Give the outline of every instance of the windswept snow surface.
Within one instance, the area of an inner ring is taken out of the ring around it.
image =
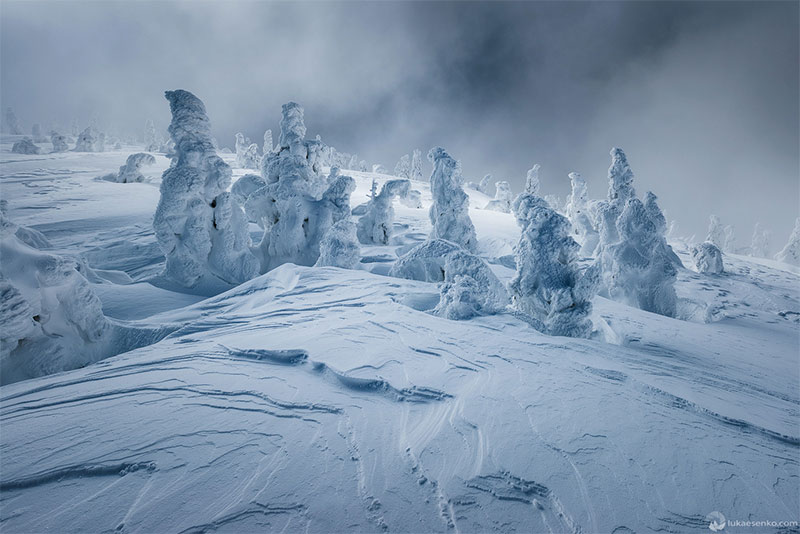
[[[544,336],[510,313],[454,322],[428,313],[439,300],[438,284],[385,277],[395,259],[428,237],[429,183],[411,181],[422,194],[423,210],[397,204],[391,242],[362,247],[361,270],[284,265],[219,295],[205,300],[148,284],[164,266],[150,224],[158,201],[158,175],[169,161],[157,155],[152,183],[114,184],[93,179],[118,168],[138,147],[102,153],[10,154],[11,136],[0,146],[0,185],[10,220],[43,232],[56,253],[82,254],[99,278],[93,284],[110,320],[131,329],[165,332],[160,341],[80,369],[0,387],[0,529],[10,532],[708,532],[707,514],[718,510],[731,520],[797,520],[800,497],[800,406],[798,377],[799,277],[796,269],[771,261],[726,254],[726,272],[712,277],[681,268],[676,283],[679,319],[652,314],[598,297],[594,303],[592,340]],[[482,255],[503,282],[514,276],[505,259],[520,236],[512,215],[470,208]],[[353,205],[366,198],[374,174],[348,171],[357,182]],[[471,206],[484,206],[490,198],[470,190]],[[688,251],[675,246],[685,265],[691,265]],[[234,180],[248,171],[234,168]],[[221,155],[231,165],[235,155]]]

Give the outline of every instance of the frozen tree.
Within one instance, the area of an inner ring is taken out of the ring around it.
[[[271,129],[267,129],[264,134],[263,141],[262,154],[265,156],[274,150],[274,146],[273,142],[272,131]]]
[[[526,193],[530,193],[535,196],[538,196],[540,187],[539,172],[541,166],[538,164],[534,164],[532,168],[527,171],[525,191]]]
[[[102,312],[102,305],[86,280],[76,269],[76,263],[72,259],[40,251],[24,243],[19,237],[21,229],[0,215],[0,325],[0,383],[7,383],[84,366],[105,356],[108,349],[107,338],[111,328]]]
[[[406,179],[410,179],[411,169],[411,160],[409,155],[405,153],[400,159],[396,165],[394,171],[394,175],[400,178]]]
[[[409,189],[407,193],[399,198],[401,204],[408,208],[415,209],[420,209],[423,207],[422,202],[422,197],[421,192],[417,190],[413,190]]]
[[[350,196],[355,187],[353,178],[336,174],[331,181],[319,173],[320,168],[318,159],[322,146],[317,140],[305,140],[304,111],[298,104],[291,102],[284,105],[279,142],[279,149],[268,154],[262,160],[262,177],[267,185],[250,194],[245,205],[249,220],[256,221],[264,230],[263,238],[257,248],[262,273],[288,261],[300,265],[313,265],[319,260],[321,241],[331,226],[350,217]]]
[[[22,131],[19,125],[19,123],[13,108],[7,106],[4,116],[4,131],[12,135],[22,135]]]
[[[722,253],[718,247],[710,241],[706,241],[692,247],[690,251],[694,262],[698,272],[709,274],[719,274],[723,272],[723,262]]]
[[[636,197],[633,181],[634,175],[628,163],[625,153],[619,148],[611,148],[612,163],[608,171],[609,189],[607,199],[599,202],[595,205],[596,215],[596,223],[599,234],[599,247],[602,248],[619,241],[619,235],[617,231],[617,220],[626,205],[628,199]]]
[[[645,201],[644,205],[645,211],[656,228],[656,232],[664,238],[663,240],[658,240],[659,246],[662,247],[661,255],[669,258],[676,267],[683,267],[681,260],[668,244],[666,240],[667,225],[666,218],[658,205],[656,195],[648,190],[645,196]]]
[[[410,174],[409,179],[417,181],[422,181],[424,177],[422,170],[422,152],[418,149],[413,149],[412,156],[410,168]]]
[[[364,160],[360,160],[358,164],[358,167],[359,168],[355,169],[361,172],[367,172],[368,168],[367,166],[367,162]]]
[[[496,189],[495,198],[486,205],[484,209],[502,212],[505,213],[510,213],[513,196],[510,188],[510,184],[506,181],[500,181],[495,184]]]
[[[80,132],[77,119],[72,119],[70,129],[70,134],[73,138],[77,138]]]
[[[445,280],[445,259],[452,253],[463,249],[457,244],[441,239],[430,239],[416,246],[397,260],[389,272],[389,276],[428,282],[441,282]]]
[[[651,218],[642,202],[634,196],[628,199],[622,212],[615,223],[619,241],[603,248],[602,255],[603,281],[610,297],[615,300],[637,307],[643,310],[673,317],[675,316],[677,299],[674,287],[677,272],[673,259],[667,252],[671,250],[667,244],[663,234]]]
[[[144,139],[144,143],[145,151],[150,152],[154,152],[158,150],[160,146],[157,135],[155,126],[152,119],[147,119],[145,124]]]
[[[357,155],[352,155],[349,161],[348,162],[348,167],[346,167],[350,170],[359,170],[359,160]]]
[[[35,123],[32,127],[31,131],[34,142],[46,142],[46,138],[42,136],[41,127],[39,123]]]
[[[546,202],[550,208],[557,212],[561,212],[563,210],[560,198],[556,195],[552,194],[548,194],[543,197]]]
[[[776,254],[775,259],[781,262],[797,266],[800,266],[800,216],[795,220],[795,225],[788,242],[781,251]]]
[[[725,241],[725,229],[721,224],[719,218],[715,215],[710,215],[709,220],[708,235],[707,233],[706,241],[712,243],[719,248],[722,249]]]
[[[250,195],[261,188],[266,186],[265,180],[260,175],[248,173],[244,175],[235,182],[231,188],[231,193],[236,201],[241,205],[244,205]],[[258,221],[250,221],[254,223]]]
[[[565,213],[571,224],[573,229],[572,234],[581,246],[580,255],[585,257],[593,254],[599,242],[599,235],[594,226],[588,207],[588,189],[585,181],[579,173],[571,172],[569,176],[572,188],[571,193],[568,197],[565,209]]]
[[[758,221],[755,226],[751,241],[751,248],[750,255],[756,257],[765,258],[769,256],[770,240],[771,235],[769,231],[763,228]]]
[[[118,173],[106,175],[103,178],[109,181],[120,183],[128,183],[143,182],[145,178],[141,171],[142,167],[155,164],[156,160],[151,154],[143,152],[131,154],[126,160],[126,164],[120,167]]]
[[[724,237],[723,244],[722,248],[725,253],[736,253],[736,246],[735,229],[733,225],[726,225],[724,229]]]
[[[468,213],[469,201],[460,184],[459,170],[455,160],[442,147],[435,147],[428,153],[428,158],[432,163],[434,168],[430,180],[433,201],[429,213],[432,224],[430,239],[445,239],[453,242],[470,251],[474,251],[477,247],[477,238],[474,227]]]
[[[30,137],[26,137],[16,142],[12,146],[12,153],[25,154],[33,155],[41,153],[41,148],[34,144]]]
[[[599,266],[596,262],[582,272],[578,265],[578,253],[580,246],[570,235],[570,224],[568,219],[554,211],[545,201],[533,192],[534,186],[515,198],[513,208],[521,233],[520,241],[515,248],[516,273],[509,286],[514,308],[533,319],[534,326],[546,334],[576,337],[588,337],[592,330],[591,314],[593,298],[597,290],[600,275]]]
[[[235,137],[236,166],[240,168],[251,169],[258,169],[260,160],[258,153],[258,145],[248,143],[247,141],[242,133],[237,133]]]
[[[487,195],[491,195],[490,189],[492,181],[492,174],[486,174],[476,187],[478,191]]]
[[[168,130],[175,144],[175,155],[171,167],[163,173],[160,200],[154,218],[154,229],[160,247],[166,257],[165,276],[186,287],[206,286],[218,287],[220,282],[231,285],[242,283],[258,274],[258,262],[251,252],[246,220],[239,205],[227,191],[231,181],[231,169],[216,153],[210,130],[210,124],[203,102],[187,90],[166,91],[165,95],[170,104],[172,120]]]
[[[105,149],[105,135],[90,126],[85,129],[78,137],[75,148],[72,150],[78,152],[103,152]]]
[[[372,172],[376,174],[380,174],[387,175],[389,174],[389,171],[381,164],[374,164],[372,167]]]
[[[393,179],[386,182],[383,186],[380,193],[369,201],[366,212],[359,220],[357,226],[357,235],[360,242],[366,244],[388,244],[392,234],[392,226],[394,218],[394,211],[391,203],[395,197],[402,197],[408,194],[410,183],[407,179]]]
[[[315,266],[333,266],[348,269],[356,269],[360,262],[360,248],[357,233],[356,225],[348,219],[342,219],[337,222],[327,230],[320,243],[320,254]]]
[[[508,294],[505,288],[483,259],[462,249],[451,251],[444,259],[444,282],[440,289],[440,301],[433,311],[434,314],[452,320],[465,320],[473,317],[498,313],[504,310],[508,303]]]
[[[69,150],[68,144],[65,136],[60,134],[54,131],[51,135],[51,142],[53,146],[52,152],[56,153],[60,152],[64,152]]]

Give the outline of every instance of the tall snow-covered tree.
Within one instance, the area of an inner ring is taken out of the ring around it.
[[[264,134],[262,151],[263,157],[274,150],[273,138],[271,129],[267,129]]]
[[[217,155],[211,135],[209,121],[203,102],[190,92],[184,90],[166,91],[172,115],[169,132],[175,144],[175,153],[172,165],[162,174],[161,196],[154,219],[154,229],[160,247],[166,257],[166,276],[184,287],[196,287],[200,284],[218,287],[222,284],[235,285],[258,275],[258,262],[251,252],[247,222],[240,207],[227,191],[231,181],[232,169]]]
[[[95,128],[89,126],[79,135],[76,143],[76,147],[73,150],[77,152],[103,152],[105,149],[105,136],[102,132],[98,132]]]
[[[794,228],[787,243],[782,250],[776,254],[775,259],[782,262],[793,265],[800,266],[800,217],[797,217]]]
[[[490,189],[492,182],[492,174],[486,174],[477,186],[477,190],[487,195],[491,195]]]
[[[712,214],[709,218],[709,222],[708,231],[706,239],[707,242],[711,242],[721,250],[724,250],[725,236],[725,228],[721,225],[720,220],[717,216]]]
[[[633,184],[634,175],[628,163],[625,153],[619,148],[614,147],[611,151],[612,161],[608,171],[609,188],[606,200],[599,202],[596,207],[597,221],[597,227],[599,234],[599,247],[601,248],[619,241],[616,222],[625,207],[627,200],[636,196]]]
[[[724,239],[722,248],[724,252],[729,253],[736,253],[736,244],[735,227],[732,225],[726,225],[724,229]]]
[[[497,211],[505,213],[510,213],[513,199],[513,195],[510,188],[510,184],[506,181],[500,181],[495,183],[496,191],[494,199],[487,203],[484,209],[489,210]]]
[[[368,204],[366,213],[359,220],[357,226],[357,234],[359,241],[365,244],[388,244],[392,234],[392,228],[394,217],[392,202],[395,197],[401,197],[407,195],[410,187],[410,182],[406,179],[395,179],[386,181],[378,195],[373,197]]]
[[[572,226],[572,234],[581,246],[580,253],[581,256],[589,256],[593,254],[599,242],[599,235],[593,224],[588,207],[588,189],[585,181],[579,173],[573,172],[568,175],[571,181],[571,194],[568,196],[565,211],[566,215]]]
[[[411,162],[409,154],[404,154],[400,159],[396,165],[394,171],[394,175],[400,178],[406,179],[410,179],[411,169]]]
[[[4,131],[12,135],[22,135],[22,129],[21,129],[16,115],[12,107],[7,107],[4,114],[3,127],[4,125]]]
[[[320,243],[320,254],[315,266],[332,266],[347,269],[356,269],[360,261],[360,248],[357,236],[357,229],[355,223],[348,219],[342,219],[337,222],[326,231]]]
[[[51,135],[51,142],[53,146],[52,152],[56,153],[59,152],[66,152],[69,148],[67,142],[66,137],[54,131]]]
[[[145,124],[144,139],[144,146],[146,152],[154,152],[159,150],[160,146],[154,123],[151,119],[147,119]]]
[[[424,177],[423,175],[422,166],[423,163],[422,158],[422,152],[418,149],[413,149],[410,170],[410,174],[409,179],[417,181],[422,181]]]
[[[599,267],[596,263],[582,272],[577,263],[580,246],[570,235],[570,225],[567,219],[553,210],[545,201],[534,193],[537,188],[533,185],[515,199],[513,208],[516,219],[522,231],[520,240],[515,249],[517,271],[509,286],[513,306],[519,311],[532,318],[535,327],[548,334],[577,337],[588,337],[593,329],[590,317],[593,298],[599,282]]]
[[[475,251],[477,247],[477,236],[468,212],[469,200],[462,188],[457,162],[442,147],[435,147],[428,153],[428,158],[432,163],[434,168],[430,180],[433,201],[429,213],[432,224],[430,239],[443,239],[451,241],[470,251]]]
[[[539,175],[539,171],[541,167],[539,164],[534,164],[532,168],[527,171],[525,190],[526,193],[530,193],[537,196],[539,195],[540,185]]]
[[[763,228],[761,224],[758,221],[755,226],[751,241],[751,246],[750,255],[754,257],[766,258],[769,257],[770,239],[770,232]]]

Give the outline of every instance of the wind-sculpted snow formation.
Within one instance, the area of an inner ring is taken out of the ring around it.
[[[430,150],[428,157],[434,167],[430,180],[430,184],[433,201],[429,212],[432,228],[429,239],[444,239],[455,243],[470,251],[475,251],[477,247],[477,236],[468,212],[469,200],[461,185],[460,167],[455,160],[441,147],[436,147]]]
[[[581,245],[580,251],[580,255],[585,257],[593,254],[599,243],[599,235],[593,223],[588,204],[588,189],[585,181],[579,173],[573,172],[568,174],[571,182],[571,194],[568,196],[565,208],[565,213],[571,224],[576,241]]]
[[[513,195],[510,188],[510,184],[506,181],[500,181],[495,184],[496,189],[495,198],[488,203],[487,204],[484,209],[502,212],[505,213],[510,213],[513,199]]]
[[[79,152],[103,152],[105,149],[105,134],[97,131],[94,127],[89,126],[78,136],[75,147],[72,151]]]
[[[366,244],[388,244],[392,234],[392,226],[394,219],[394,211],[392,204],[394,198],[407,196],[411,187],[408,179],[393,179],[384,183],[380,193],[372,198],[368,204],[364,215],[358,220],[357,233],[359,241]]]
[[[263,238],[257,248],[262,273],[288,262],[303,265],[314,265],[320,257],[320,243],[328,230],[336,223],[350,216],[350,196],[355,188],[355,182],[350,176],[334,175],[331,181],[321,174],[323,145],[319,140],[305,140],[306,129],[303,118],[303,108],[296,103],[291,102],[283,105],[279,149],[268,154],[262,159],[261,175],[266,185],[250,194],[245,204],[248,219],[257,222],[264,230]]]
[[[136,183],[145,181],[145,177],[141,171],[142,167],[156,164],[155,157],[146,152],[130,154],[127,159],[125,164],[119,168],[119,172],[115,174],[110,174],[103,177],[104,180],[120,183]]]
[[[347,269],[354,269],[358,267],[360,260],[360,247],[355,223],[347,219],[342,219],[337,222],[326,231],[320,243],[320,254],[315,266],[332,266]]]
[[[718,274],[722,273],[724,269],[722,253],[718,247],[710,241],[707,241],[696,245],[691,248],[690,252],[696,268],[698,272],[706,274]]]
[[[554,211],[545,201],[532,192],[538,188],[534,182],[531,189],[525,191],[515,199],[513,209],[517,222],[521,229],[520,241],[515,248],[516,273],[509,286],[514,308],[531,318],[533,326],[547,334],[574,337],[589,337],[593,328],[591,320],[592,302],[599,283],[599,266],[596,262],[583,271],[577,263],[580,246],[570,235],[570,224],[568,219]]]
[[[0,383],[5,384],[29,378],[81,367],[108,355],[105,343],[109,327],[102,310],[102,305],[83,276],[76,269],[75,260],[39,251],[19,239],[19,229],[0,212],[0,325]]]
[[[35,155],[41,154],[41,149],[39,146],[35,145],[32,139],[28,137],[27,137],[15,142],[12,146],[12,153]]]
[[[56,132],[51,133],[51,142],[53,146],[52,152],[55,153],[65,152],[69,150],[66,137],[63,135]]]
[[[775,257],[778,261],[796,266],[800,266],[800,216],[795,220],[795,225],[788,241],[786,245],[777,253]]]
[[[250,251],[250,239],[247,230],[247,222],[240,206],[227,191],[231,181],[231,169],[216,153],[210,133],[210,123],[202,101],[188,91],[177,90],[164,93],[171,106],[172,117],[169,132],[175,144],[175,156],[171,167],[163,173],[160,200],[154,218],[154,228],[159,245],[166,258],[165,277],[187,288],[198,287],[202,292],[221,285],[235,285],[258,275],[258,262]]]
[[[243,206],[251,194],[266,186],[266,182],[260,174],[255,174],[249,173],[240,177],[231,187],[231,193],[236,201]],[[251,220],[250,222],[258,223],[258,220]]]

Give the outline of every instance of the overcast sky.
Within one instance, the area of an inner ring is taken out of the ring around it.
[[[683,232],[704,237],[709,213],[736,225],[738,245],[748,245],[756,220],[773,230],[775,248],[786,239],[800,210],[799,49],[798,2],[594,2],[439,3],[115,2],[4,2],[0,3],[0,95],[3,107],[13,106],[25,130],[34,122],[69,124],[74,117],[84,126],[94,114],[105,129],[140,132],[149,117],[163,130],[170,120],[164,90],[186,88],[205,101],[220,146],[231,146],[237,130],[260,142],[266,127],[277,133],[281,104],[292,99],[304,105],[309,135],[320,134],[325,142],[391,169],[402,154],[440,144],[461,161],[467,180],[479,180],[486,172],[511,182],[515,191],[521,190],[527,168],[540,162],[543,191],[563,196],[569,191],[568,171],[579,171],[588,179],[593,196],[605,195],[610,147],[621,146],[628,155],[640,194],[652,189]]]

